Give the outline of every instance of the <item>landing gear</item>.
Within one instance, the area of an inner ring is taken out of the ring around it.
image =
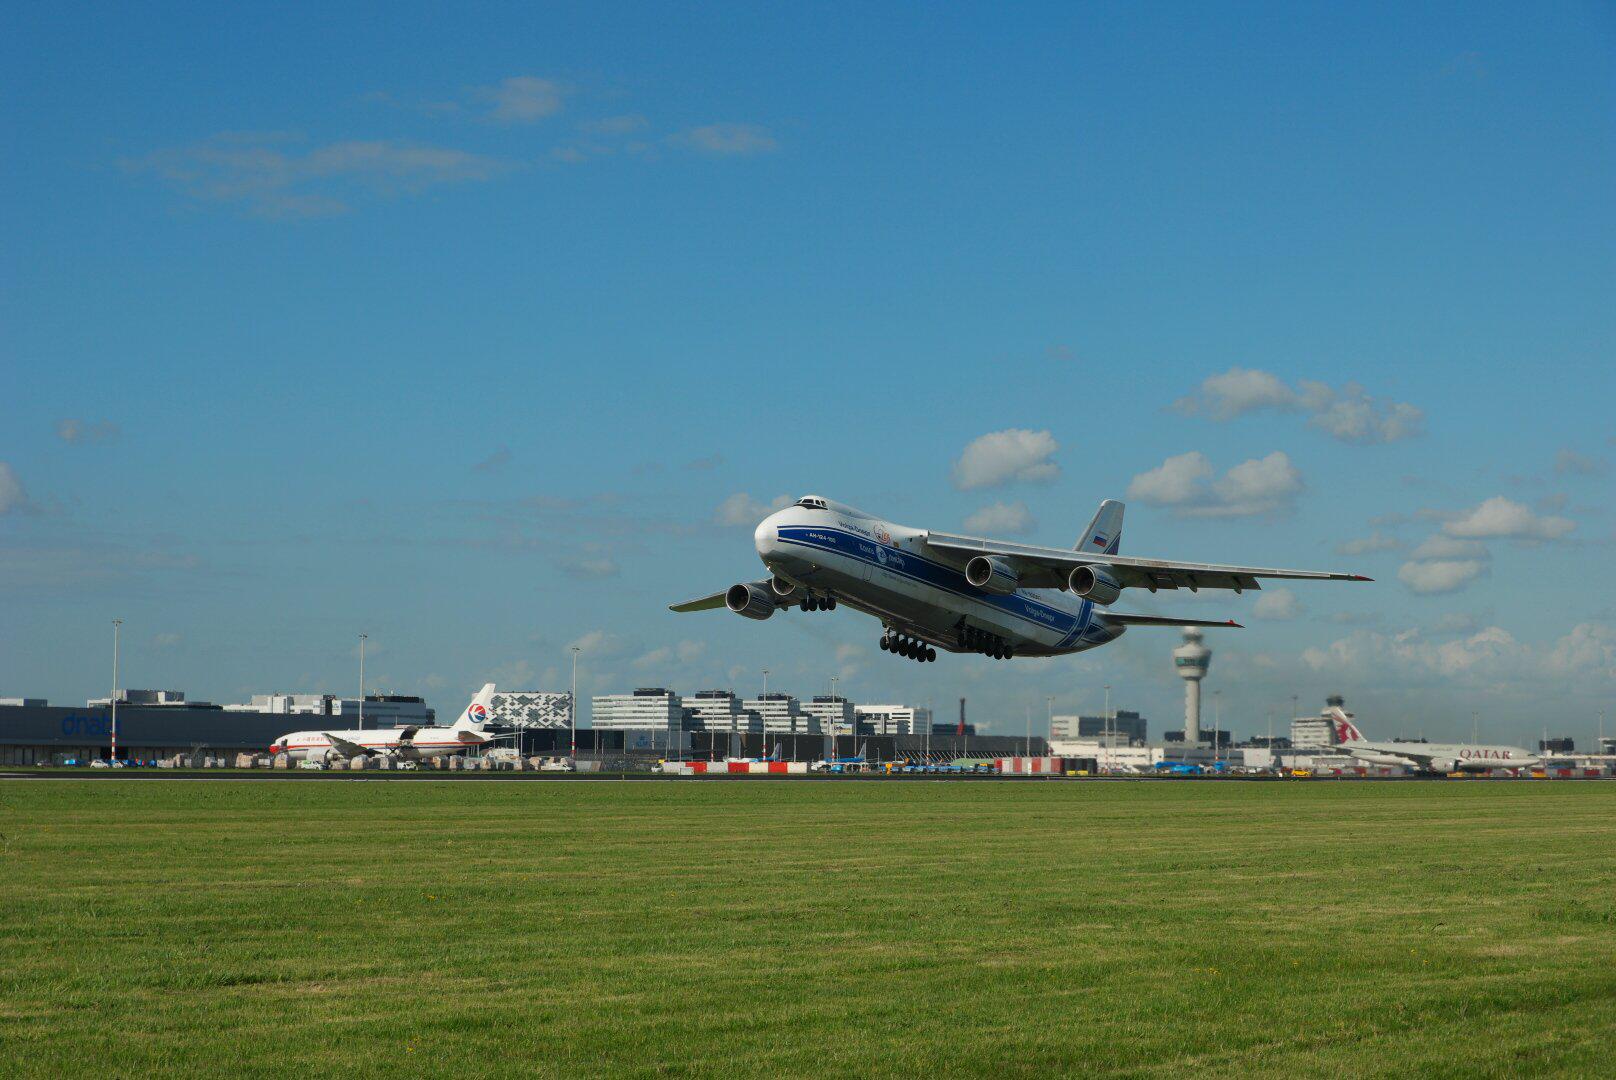
[[[937,655],[935,649],[922,642],[889,630],[881,640],[880,647],[884,650],[920,662],[935,662]]]
[[[834,596],[827,595],[823,597],[817,597],[806,594],[800,602],[800,609],[804,611],[835,610],[836,602]]]
[[[1003,638],[967,624],[960,629],[960,643],[965,648],[996,659],[1013,659],[1013,650],[1009,642]]]

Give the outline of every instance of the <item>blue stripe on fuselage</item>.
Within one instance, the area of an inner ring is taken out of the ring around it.
[[[951,567],[902,550],[885,547],[843,530],[820,526],[781,526],[777,531],[779,542],[834,552],[878,567],[926,585],[992,606],[1006,614],[1066,635],[1057,647],[1062,647],[1082,634],[1090,622],[1091,602],[1084,601],[1077,615],[1033,599],[1022,593],[1003,595],[981,592],[967,582],[962,572]]]

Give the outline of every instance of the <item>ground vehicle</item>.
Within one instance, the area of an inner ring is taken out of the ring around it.
[[[92,768],[110,768],[111,766],[109,762],[103,759],[94,759],[89,763]]]
[[[566,758],[559,757],[545,758],[539,767],[540,771],[569,772],[574,770],[574,765],[572,761]]]
[[[414,771],[419,769],[418,763],[413,760],[405,760],[397,763],[397,768],[402,771]]]
[[[306,759],[298,763],[298,769],[317,771],[322,771],[326,769],[325,763],[317,760],[310,759]]]

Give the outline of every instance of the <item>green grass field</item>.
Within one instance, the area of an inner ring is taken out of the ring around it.
[[[996,1074],[1238,1072],[1609,1075],[1616,1050],[1616,783],[1046,783],[699,781],[660,783],[112,782],[0,782],[0,1075],[180,1073],[252,1075],[388,1073]]]

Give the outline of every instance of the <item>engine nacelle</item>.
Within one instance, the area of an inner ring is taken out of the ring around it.
[[[1083,565],[1075,568],[1070,572],[1067,584],[1070,591],[1083,598],[1101,605],[1109,605],[1118,599],[1123,587],[1104,566]]]
[[[770,590],[754,584],[741,583],[732,586],[726,593],[726,606],[734,613],[756,620],[768,619],[776,611],[776,604]]]
[[[965,568],[966,579],[972,585],[987,592],[1003,595],[1014,593],[1019,586],[1019,576],[1009,563],[1000,558],[991,556],[979,556],[971,558]]]
[[[797,590],[797,585],[777,575],[771,578],[771,588],[775,595],[782,598],[792,596]]]

